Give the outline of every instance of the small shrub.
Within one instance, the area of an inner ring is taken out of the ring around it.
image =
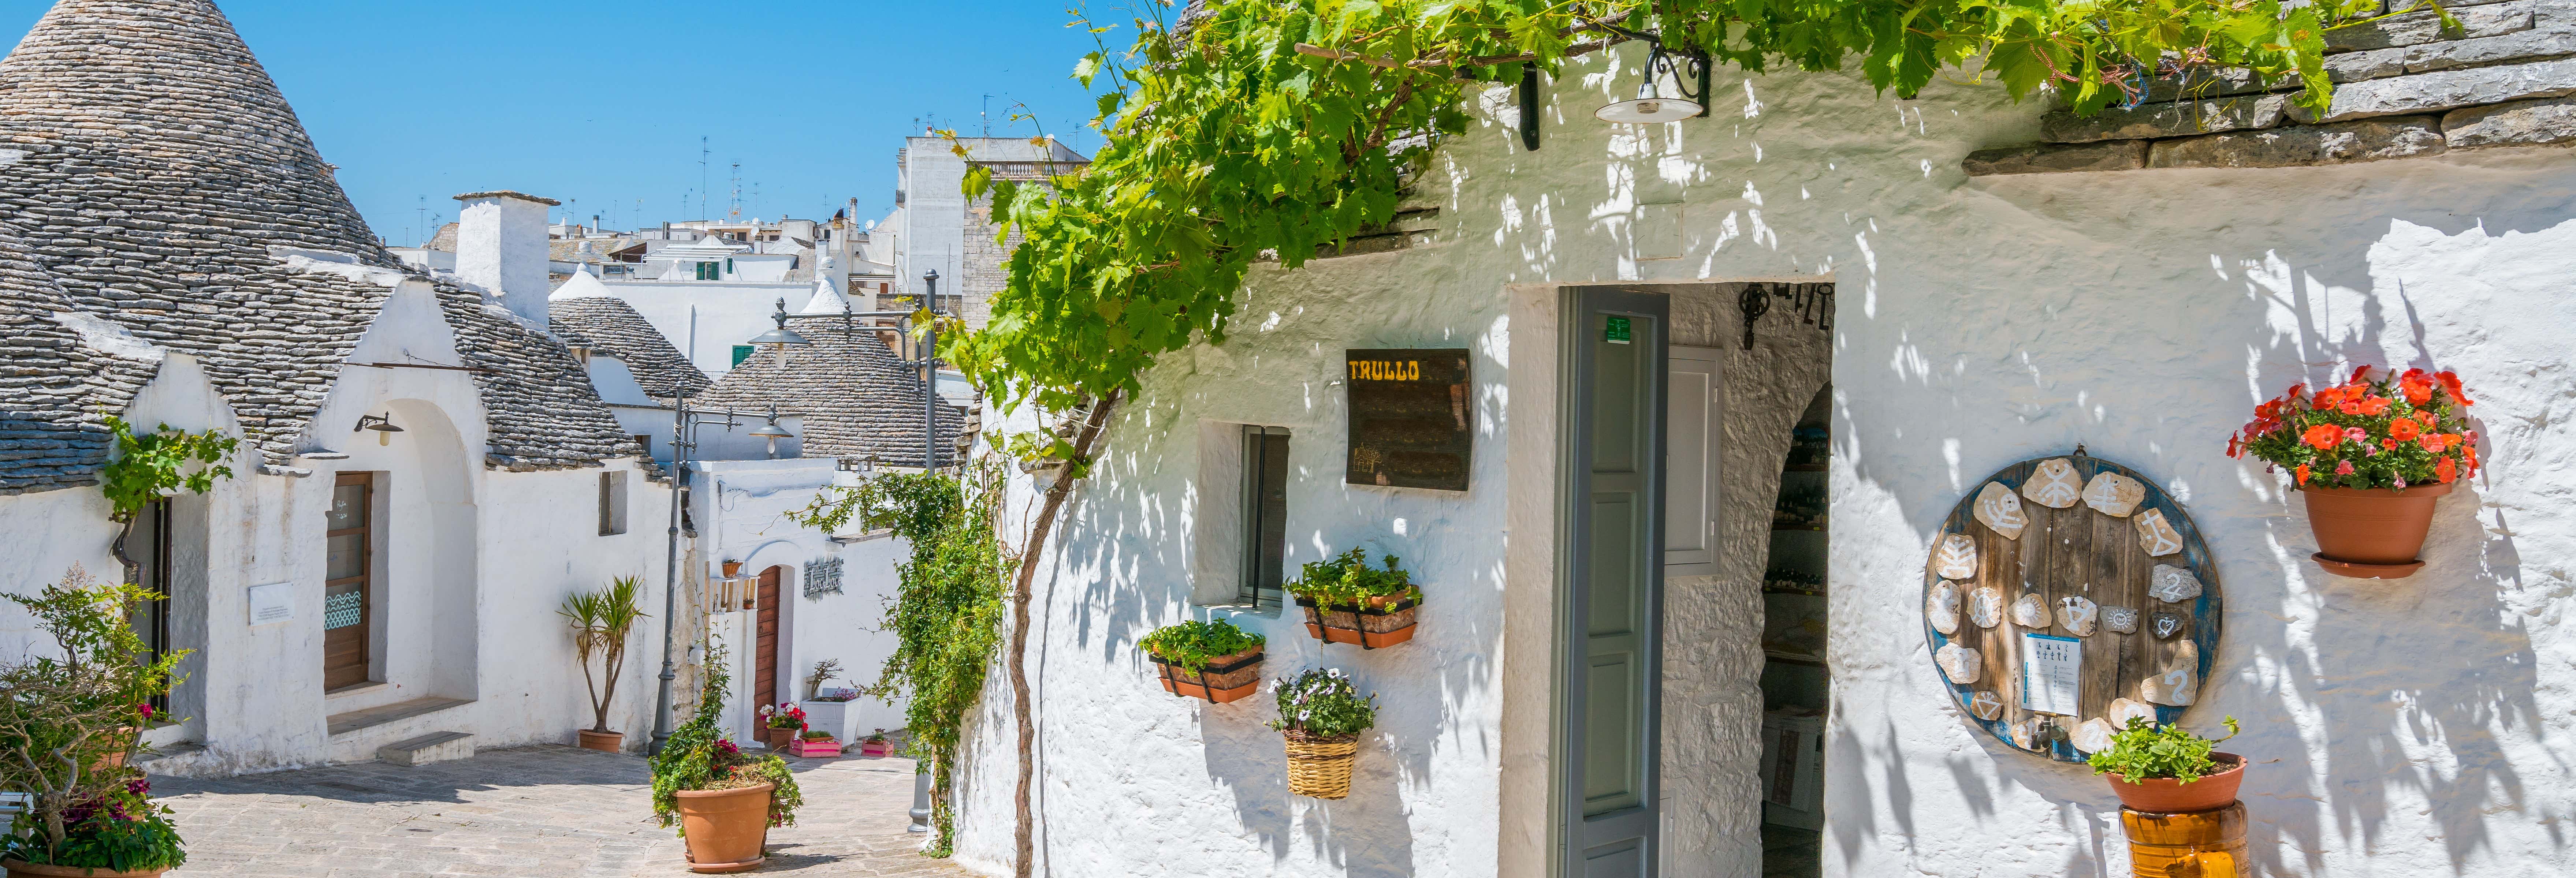
[[[1169,663],[1193,670],[1207,666],[1212,659],[1260,647],[1266,643],[1266,638],[1258,634],[1242,631],[1226,620],[1210,622],[1188,621],[1157,629],[1139,640],[1139,648]]]
[[[1361,697],[1350,677],[1337,669],[1309,669],[1292,678],[1281,678],[1277,683],[1276,692],[1280,718],[1267,724],[1273,729],[1298,732],[1317,737],[1353,736],[1374,726],[1376,693]]]
[[[2177,725],[2154,726],[2137,717],[2130,718],[2127,728],[2114,733],[2113,747],[2087,758],[2097,774],[2116,774],[2132,784],[2148,778],[2171,779],[2189,783],[2216,769],[2216,763],[2209,757],[2214,745],[2235,736],[2239,730],[2237,721],[2230,715],[2223,721],[2230,734],[2217,739],[2203,738]]]
[[[783,759],[774,755],[752,756],[721,735],[719,724],[723,710],[723,696],[730,681],[722,648],[708,649],[700,701],[696,713],[667,739],[660,753],[651,758],[654,812],[665,828],[678,824],[678,792],[741,789],[764,783],[774,783],[768,823],[773,826],[794,826],[794,811],[803,804],[801,791]]]

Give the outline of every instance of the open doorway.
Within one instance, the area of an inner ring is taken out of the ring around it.
[[[1794,425],[1773,512],[1762,592],[1765,619],[1762,636],[1765,664],[1760,680],[1764,712],[1761,755],[1763,878],[1813,878],[1821,875],[1823,744],[1831,681],[1826,661],[1829,479],[1831,385],[1819,391]]]

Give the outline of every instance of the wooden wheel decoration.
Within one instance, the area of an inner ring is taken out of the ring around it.
[[[2126,467],[2087,456],[2080,446],[2072,455],[2026,460],[1996,472],[1960,501],[1945,521],[1926,568],[1923,608],[1927,646],[1958,703],[1973,722],[2016,749],[2075,763],[2109,744],[2110,734],[2134,715],[2162,724],[2178,721],[2207,681],[2219,638],[2222,601],[2214,563],[2188,514],[2154,483]]]

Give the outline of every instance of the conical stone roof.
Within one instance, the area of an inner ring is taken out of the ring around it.
[[[395,283],[409,274],[373,237],[277,88],[220,11],[208,0],[59,0],[0,65],[0,225],[13,225],[24,240],[24,255],[79,312],[113,323],[145,343],[198,356],[213,386],[229,401],[250,445],[281,464],[291,453]],[[439,280],[438,299],[468,364],[474,366],[488,421],[488,464],[515,469],[594,465],[603,458],[638,454],[563,345],[485,305],[476,293]]]

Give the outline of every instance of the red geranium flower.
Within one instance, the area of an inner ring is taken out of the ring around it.
[[[2429,404],[2433,383],[2429,376],[2420,369],[2411,369],[2399,378],[2400,389],[2411,405],[2420,406]]]
[[[2322,451],[2331,450],[2343,441],[2344,435],[2341,428],[2331,425],[2321,424],[2310,427],[2302,436],[2302,441]]]
[[[2462,406],[2466,406],[2475,404],[2465,394],[2461,384],[2456,374],[2450,371],[2437,372],[2435,376],[2449,396]]]
[[[2372,367],[2368,365],[2362,365],[2355,370],[2349,380],[2349,383],[2359,383],[2363,381],[2367,378],[2369,372]]]
[[[2390,436],[2393,441],[2411,441],[2417,438],[2421,432],[2421,427],[2416,420],[2403,418],[2391,420],[2390,427]]]

